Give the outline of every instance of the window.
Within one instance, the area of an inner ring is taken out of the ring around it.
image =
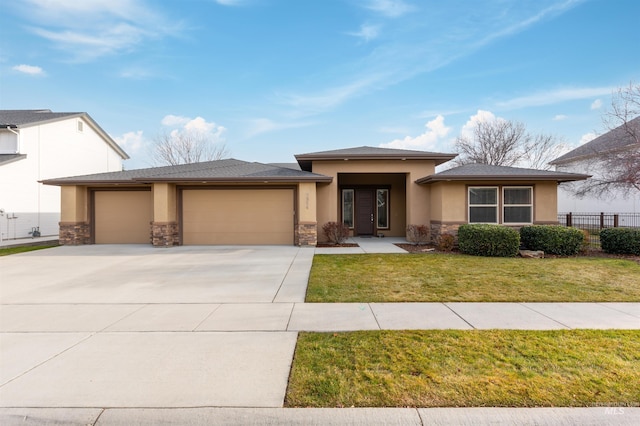
[[[503,187],[503,222],[513,224],[528,224],[532,223],[532,187]]]
[[[493,223],[516,224],[528,224],[532,223],[533,213],[533,187],[526,187],[502,187],[502,199],[500,200],[498,196],[499,192],[497,187],[470,187],[468,204],[469,212],[469,223]],[[500,219],[498,216],[499,208],[500,204],[502,207],[502,214]]]
[[[498,188],[494,187],[471,187],[469,190],[469,223],[498,223]]]
[[[342,192],[342,219],[344,224],[350,228],[354,227],[354,189],[343,189]]]
[[[376,189],[377,201],[377,228],[389,228],[389,207],[388,203],[389,199],[389,189]]]

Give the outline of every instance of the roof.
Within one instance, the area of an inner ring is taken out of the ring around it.
[[[53,185],[72,185],[111,184],[115,183],[124,184],[135,184],[157,182],[173,182],[178,183],[197,182],[210,183],[208,182],[227,183],[245,182],[244,183],[258,182],[262,183],[311,181],[312,182],[329,182],[333,179],[327,176],[289,168],[253,162],[249,162],[233,159],[225,159],[213,161],[171,166],[167,166],[116,172],[112,172],[44,180],[43,183]]]
[[[6,128],[19,129],[74,118],[83,118],[123,159],[130,159],[128,155],[99,125],[85,112],[53,112],[48,109],[42,109],[38,110],[0,110],[0,128]]]
[[[6,164],[17,161],[21,160],[27,157],[27,155],[25,154],[0,154],[0,165]]]
[[[342,160],[404,160],[408,159],[419,160],[434,160],[438,165],[455,158],[457,154],[431,152],[423,151],[396,149],[363,146],[357,147],[294,155],[303,170],[311,170],[311,164],[313,161]]]
[[[625,128],[625,124],[618,127],[602,135],[555,159],[549,163],[553,165],[565,163],[597,155],[601,153],[623,149],[632,145],[637,145],[638,141],[631,136]],[[625,123],[640,137],[640,116]]]
[[[551,181],[564,182],[588,179],[589,175],[582,174],[550,171],[533,169],[489,165],[483,164],[468,164],[418,179],[416,183],[421,184],[425,184],[442,181],[517,181]]]

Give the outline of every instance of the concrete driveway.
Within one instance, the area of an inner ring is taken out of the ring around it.
[[[313,250],[279,246],[249,247],[183,247],[156,249],[145,246],[95,245],[74,247],[68,246],[0,258],[0,407],[186,407],[209,406],[246,407],[282,407],[297,332],[269,332],[252,330],[283,330],[295,302],[303,302]],[[244,302],[240,310],[234,310],[233,302]],[[220,331],[227,329],[245,330],[233,333]]]

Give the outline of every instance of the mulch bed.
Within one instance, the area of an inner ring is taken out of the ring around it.
[[[359,247],[359,245],[354,243],[331,244],[329,243],[317,243],[316,247],[323,248],[332,248],[351,247]]]

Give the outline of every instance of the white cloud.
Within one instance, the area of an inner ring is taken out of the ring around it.
[[[243,4],[244,2],[245,4],[245,0],[213,0],[217,3],[224,6],[238,6]]]
[[[492,122],[498,120],[505,120],[502,118],[496,117],[492,112],[483,110],[478,110],[476,114],[470,117],[468,121],[463,126],[460,133],[460,136],[466,138],[474,138],[475,130],[478,124],[479,123],[483,123]]]
[[[251,121],[251,125],[248,134],[249,137],[255,136],[261,134],[285,129],[306,127],[314,124],[310,122],[277,122],[273,120],[266,118],[259,118]]]
[[[442,115],[438,115],[436,118],[426,123],[426,131],[423,133],[415,137],[407,136],[403,139],[396,139],[388,143],[380,144],[380,147],[389,148],[426,150],[434,148],[438,143],[447,136],[451,128],[446,126]]]
[[[560,89],[536,93],[496,103],[501,108],[515,109],[536,106],[549,105],[569,101],[590,98],[613,92],[611,87],[595,87],[593,88],[572,88]]]
[[[166,127],[173,128],[170,132],[173,136],[174,135],[184,132],[201,134],[211,138],[217,141],[221,141],[224,139],[223,135],[227,129],[213,122],[208,122],[203,118],[199,116],[193,119],[188,117],[173,115],[167,115],[161,120],[161,124]]]
[[[122,136],[115,137],[114,139],[118,144],[121,147],[130,154],[134,154],[138,152],[146,145],[146,141],[144,138],[142,129],[141,130],[124,133]]]
[[[568,118],[568,116],[563,114],[559,114],[555,116],[554,116],[552,120],[555,121],[560,121],[564,120]]]
[[[600,99],[596,99],[591,105],[591,110],[593,110],[600,109],[602,106],[602,100]]]
[[[591,132],[583,135],[582,136],[579,142],[579,145],[582,145],[596,138],[597,136],[595,133]]]
[[[145,4],[145,0],[94,0],[88,1],[66,0],[26,0],[22,6],[24,15],[33,23],[28,28],[35,34],[50,41],[59,49],[67,52],[74,61],[85,62],[107,55],[134,50],[146,41],[161,38],[179,31],[181,24],[160,13],[157,7],[153,8]]]
[[[13,67],[12,68],[13,70],[30,75],[37,76],[41,76],[46,75],[44,71],[41,67],[24,64],[20,64]]]
[[[401,16],[407,13],[413,9],[413,7],[401,0],[369,0],[364,6],[365,8],[373,11],[387,17],[394,18]]]
[[[370,41],[378,37],[380,28],[379,26],[374,25],[362,24],[359,31],[355,32],[350,32],[346,34],[360,38],[366,42]]]

